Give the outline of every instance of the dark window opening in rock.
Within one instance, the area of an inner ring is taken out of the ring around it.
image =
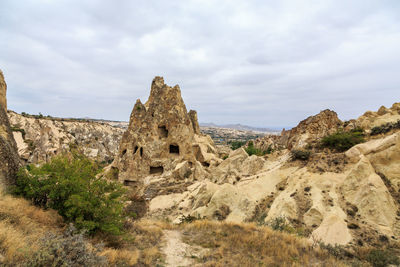
[[[134,154],[137,152],[138,148],[138,146],[135,146],[134,150]]]
[[[202,162],[201,164],[205,167],[209,167],[210,165],[210,164],[206,162]]]
[[[136,181],[124,180],[123,184],[126,186],[134,186],[136,183]]]
[[[163,167],[163,166],[152,167],[151,165],[150,170],[150,174],[162,174],[164,170]]]
[[[168,131],[166,127],[167,126],[159,126],[158,128],[159,136],[162,138],[167,138],[168,136]]]
[[[124,156],[126,154],[127,150],[128,149],[124,149],[121,154],[121,156]]]
[[[189,162],[191,161],[187,162],[189,163],[189,167],[192,168],[193,166],[193,162]]]
[[[142,158],[143,154],[143,148],[141,146],[140,151],[140,155]]]
[[[179,146],[177,145],[170,145],[169,150],[170,153],[173,154],[179,154]]]

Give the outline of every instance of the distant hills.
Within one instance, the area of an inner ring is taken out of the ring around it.
[[[200,126],[203,127],[207,127],[224,128],[240,130],[245,131],[250,131],[267,133],[272,132],[279,132],[283,129],[282,128],[274,127],[269,128],[255,127],[239,124],[232,124],[218,125],[214,123],[200,123]]]

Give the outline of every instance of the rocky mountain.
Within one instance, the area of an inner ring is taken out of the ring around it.
[[[118,127],[114,127],[104,122],[97,122],[81,120],[65,119],[27,115],[28,114],[21,115],[9,110],[8,115],[21,159],[28,163],[46,162],[53,156],[73,148],[79,148],[88,156],[101,162],[112,162],[114,156],[118,150],[119,142],[125,129]]]
[[[324,243],[357,246],[367,243],[376,247],[388,242],[397,242],[400,235],[399,171],[400,139],[399,129],[395,128],[383,134],[369,137],[365,143],[357,145],[344,152],[314,150],[308,161],[292,160],[291,150],[306,148],[326,136],[350,125],[339,120],[335,112],[326,110],[299,123],[297,127],[278,135],[265,137],[277,150],[271,154],[261,157],[255,155],[249,156],[243,148],[231,152],[227,158],[221,157],[211,140],[195,131],[197,123],[187,112],[178,87],[168,87],[159,76],[153,80],[150,98],[144,105],[138,100],[133,109],[128,130],[124,134],[118,154],[110,170],[125,184],[133,187],[139,195],[146,199],[148,204],[147,216],[151,218],[166,218],[176,222],[188,217],[213,219],[234,222],[252,222],[266,223],[282,217],[295,228],[300,229],[312,240],[319,240]],[[389,113],[395,117],[399,115],[396,103]],[[363,118],[355,121],[361,122]]]
[[[19,158],[17,152],[17,148],[11,129],[9,121],[7,116],[6,109],[6,85],[3,74],[0,70],[0,191],[4,190],[5,186],[13,183],[20,164]]]

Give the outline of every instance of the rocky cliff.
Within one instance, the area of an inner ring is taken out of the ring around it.
[[[130,118],[129,126],[122,138],[118,153],[111,168],[119,173],[119,180],[125,184],[137,188],[143,194],[155,180],[157,185],[164,184],[184,183],[189,180],[204,179],[207,175],[204,169],[213,164],[217,161],[214,145],[210,137],[201,135],[195,110],[188,113],[182,98],[179,86],[171,87],[165,84],[162,77],[156,77],[152,82],[150,95],[148,100],[144,105],[139,99],[134,106]],[[152,188],[152,192],[157,191]]]
[[[15,180],[15,176],[18,169],[20,165],[19,158],[17,152],[17,148],[11,129],[8,117],[6,111],[6,98],[5,83],[3,75],[0,70],[0,190],[3,190],[7,185],[12,184]]]
[[[194,179],[185,179],[190,183],[168,190],[155,186],[149,188],[158,190],[157,193],[146,195],[149,202],[147,216],[165,218],[178,222],[188,216],[236,222],[252,221],[260,223],[268,223],[279,217],[283,218],[295,228],[300,230],[312,240],[319,240],[325,243],[360,246],[366,243],[373,246],[379,246],[399,241],[400,231],[399,158],[400,152],[400,130],[395,129],[385,134],[373,137],[343,153],[332,151],[316,150],[307,161],[293,161],[289,149],[303,148],[346,126],[333,111],[325,110],[319,114],[308,118],[291,130],[270,139],[269,144],[282,148],[264,157],[250,156],[241,148],[231,152],[225,160],[215,158],[211,164],[202,164],[202,172]],[[145,131],[130,130],[135,132],[126,133],[124,139],[126,143],[121,147],[120,152],[128,162],[137,144],[140,158],[140,147],[157,148],[156,153],[161,149],[166,150],[161,160],[159,154],[152,158],[153,162],[175,162],[176,167],[185,162],[183,157],[177,161],[177,155],[171,155],[168,149],[169,142],[162,141],[158,131],[159,123],[169,125],[164,115],[151,122],[150,105],[137,102],[132,117],[133,129],[141,128],[141,124],[152,126]],[[147,164],[139,179],[144,183],[169,185],[161,181],[171,181],[176,178],[173,166],[168,168],[169,172],[150,174],[152,164]],[[179,108],[169,108],[173,110],[182,110],[183,124],[190,129],[181,132],[191,134],[184,139],[193,141],[191,122],[186,117],[186,110]],[[163,97],[151,104],[163,106]],[[134,169],[126,170],[123,179],[132,174]],[[210,154],[214,156],[212,145],[209,149]],[[200,159],[195,155],[195,163]],[[187,158],[193,160],[192,154]],[[141,140],[138,146],[136,140]]]
[[[7,109],[7,103],[6,96],[7,86],[4,77],[3,73],[0,69],[0,104],[6,111]]]
[[[81,149],[88,157],[101,161],[112,163],[114,156],[118,150],[118,146],[124,130],[120,128],[111,126],[105,123],[87,122],[77,120],[73,120],[50,118],[40,118],[27,115],[23,116],[12,111],[8,111],[9,120],[12,126],[13,134],[16,141],[20,157],[27,163],[35,163],[48,161],[53,156],[68,150],[72,147]]]

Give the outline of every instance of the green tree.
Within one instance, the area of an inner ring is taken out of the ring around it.
[[[102,170],[98,164],[79,153],[61,155],[54,158],[51,161],[40,166],[30,165],[19,171],[17,180],[14,189],[14,193],[25,197],[31,200],[36,205],[57,210],[60,215],[68,221],[74,222],[79,229],[85,229],[92,234],[99,231],[115,235],[122,234],[124,217],[123,216],[123,202],[125,190],[120,183],[103,179],[95,176]]]

